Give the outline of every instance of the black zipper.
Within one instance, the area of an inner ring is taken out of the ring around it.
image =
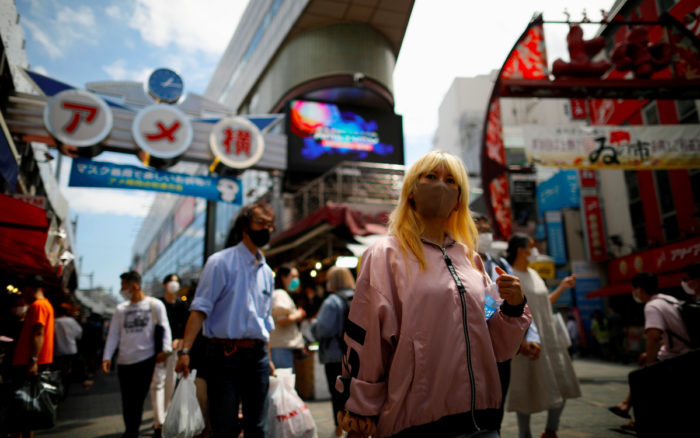
[[[446,248],[450,247],[454,245],[454,241],[443,247],[422,238],[422,241],[440,249],[448,269],[454,280],[458,290],[461,304],[463,328],[466,348],[466,355],[471,391],[470,410],[473,424],[476,431],[481,430],[477,424],[475,417],[475,382],[471,356],[471,348],[467,320],[466,303],[465,298],[466,290],[463,284],[459,278],[454,267],[451,259],[446,252]]]

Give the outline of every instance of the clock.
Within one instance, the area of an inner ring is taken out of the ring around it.
[[[153,71],[148,80],[148,90],[150,95],[159,102],[166,103],[174,103],[179,99],[183,91],[183,80],[177,73],[172,70],[165,68],[160,68],[154,71]]]

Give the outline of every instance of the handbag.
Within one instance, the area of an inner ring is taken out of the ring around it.
[[[55,374],[50,372],[42,372],[37,376],[26,380],[23,385],[15,390],[12,397],[9,420],[9,430],[18,431],[31,425],[32,430],[49,429],[55,426],[57,413],[57,404],[61,396],[61,392],[55,378]]]
[[[155,350],[156,354],[160,353],[164,351],[163,344],[164,326],[158,323],[158,319],[155,312],[153,305],[153,298],[151,298],[151,301],[149,301],[151,311],[154,323],[154,342]]]

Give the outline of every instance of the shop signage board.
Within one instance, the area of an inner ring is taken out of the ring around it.
[[[576,171],[572,170],[561,170],[547,180],[542,182],[537,185],[537,203],[538,213],[541,218],[547,211],[559,210],[569,207],[578,207],[580,204],[580,194],[578,176]]]
[[[79,147],[92,146],[100,143],[107,137],[113,127],[113,115],[105,101],[92,93],[82,90],[73,89],[63,91],[55,95],[45,106],[43,116],[45,126],[52,136],[62,143]]]
[[[576,169],[627,169],[631,170],[650,169],[675,169],[700,167],[700,125],[696,124],[678,125],[614,126],[574,126],[570,127],[527,125],[523,129],[527,159],[542,165]]]
[[[264,144],[262,135],[259,129],[251,122],[245,119],[238,117],[230,117],[221,120],[215,124],[211,131],[209,142],[211,151],[220,162],[229,167],[237,169],[244,169],[250,167],[258,161],[264,152]]]
[[[547,246],[549,255],[553,258],[556,265],[562,265],[567,263],[567,258],[565,238],[564,232],[562,215],[560,211],[547,211],[544,216],[546,225],[547,235]]]
[[[175,193],[179,195],[205,198],[209,200],[231,203],[237,205],[242,205],[242,197],[241,182],[240,178],[200,176],[175,173],[159,170],[128,165],[122,165],[79,158],[75,158],[72,165],[69,182],[69,186],[76,187],[96,187],[122,189],[133,189]]]
[[[132,125],[132,131],[133,139],[140,148],[149,154],[158,158],[169,159],[181,156],[190,146],[193,136],[193,129],[189,119],[186,115],[176,108],[165,104],[156,104],[145,108],[137,113]]]
[[[681,269],[685,266],[692,263],[700,263],[700,237],[697,237],[676,243],[645,251],[640,252],[612,260],[608,264],[608,273],[609,283],[612,284],[628,280],[638,273],[645,272],[651,272],[660,273],[677,271]]]

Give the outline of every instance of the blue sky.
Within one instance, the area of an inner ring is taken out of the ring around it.
[[[89,82],[117,80],[145,80],[155,68],[168,67],[178,71],[184,79],[186,92],[203,93],[221,55],[226,48],[248,0],[15,0],[25,36],[28,61],[32,69],[80,88]],[[397,113],[403,115],[406,163],[410,164],[429,150],[437,124],[438,107],[455,77],[475,76],[499,68],[535,11],[543,11],[546,19],[562,19],[566,4],[580,5],[577,0],[506,0],[474,3],[462,0],[416,0],[394,73],[394,91]],[[94,273],[94,284],[119,290],[118,275],[129,266],[133,241],[153,198],[150,192],[70,188],[62,190],[71,204],[72,216],[78,216],[77,250],[82,259],[82,274]],[[569,58],[565,52],[566,26],[545,27],[550,63],[557,57]],[[590,0],[586,2],[590,18],[597,19],[601,8],[609,8],[614,0]],[[136,164],[135,158],[114,154],[102,154],[96,159]],[[581,19],[582,6],[570,7],[572,19]],[[66,185],[69,159],[65,159],[60,183]],[[89,277],[81,276],[81,287],[89,287]]]

